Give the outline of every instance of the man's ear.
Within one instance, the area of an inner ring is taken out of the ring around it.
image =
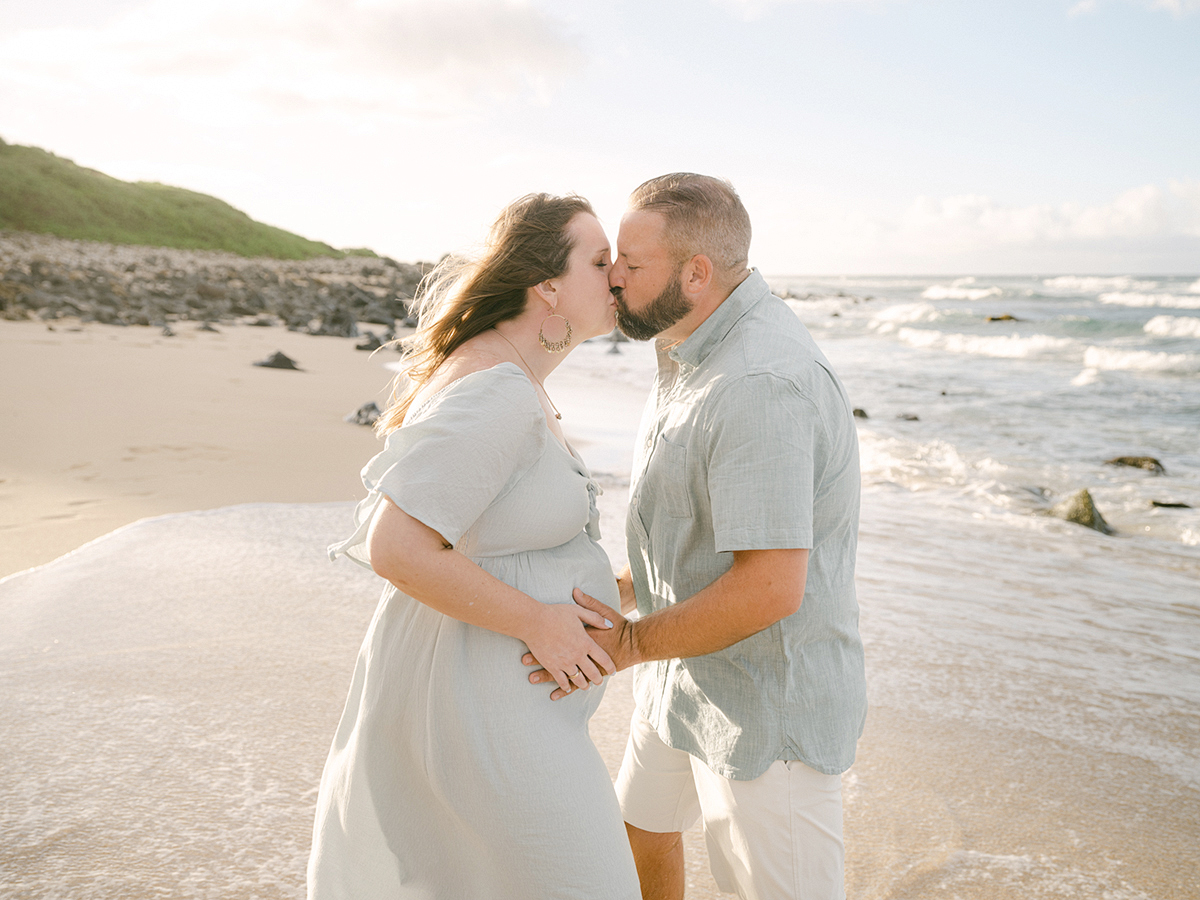
[[[713,282],[714,274],[714,267],[710,258],[703,254],[697,254],[685,263],[680,275],[681,286],[685,295],[694,297],[704,293]]]
[[[556,288],[552,280],[546,280],[533,286],[534,293],[553,310],[556,308],[558,300]]]

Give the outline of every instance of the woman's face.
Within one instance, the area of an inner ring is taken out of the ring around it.
[[[568,225],[567,230],[573,243],[566,273],[557,280],[559,301],[554,312],[569,319],[572,329],[572,344],[577,344],[586,339],[609,333],[615,326],[616,302],[610,291],[608,279],[611,263],[611,249],[603,228],[593,215],[579,212]]]

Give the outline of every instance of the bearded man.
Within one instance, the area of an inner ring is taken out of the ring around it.
[[[864,666],[854,582],[860,483],[857,437],[850,401],[830,365],[798,318],[748,265],[750,219],[731,184],[716,178],[680,172],[652,179],[635,190],[622,220],[610,283],[618,304],[618,326],[633,339],[657,338],[658,370],[635,450],[627,524],[629,567],[618,576],[623,613],[639,612],[632,622],[577,590],[576,600],[613,620],[615,628],[590,632],[621,669],[634,664],[636,709],[617,788],[645,899],[683,898],[684,874],[681,833],[702,817],[713,875],[721,889],[746,898],[844,898],[841,775],[852,763],[866,713]]]

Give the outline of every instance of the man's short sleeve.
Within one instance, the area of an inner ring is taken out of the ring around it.
[[[813,545],[813,483],[821,424],[814,404],[789,380],[768,374],[741,376],[716,398],[707,425],[708,484],[716,552],[758,549],[811,549]]]

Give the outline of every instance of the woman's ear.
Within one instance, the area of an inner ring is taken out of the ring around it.
[[[533,290],[541,300],[545,302],[552,311],[556,308],[558,300],[556,287],[553,281],[548,279],[534,286]]]

